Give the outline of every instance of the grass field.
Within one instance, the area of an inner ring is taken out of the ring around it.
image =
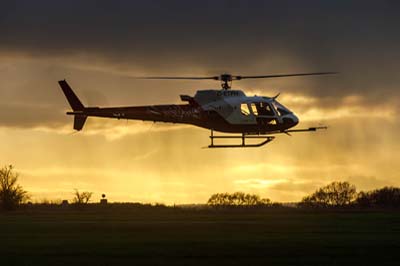
[[[80,210],[44,209],[21,210],[16,212],[0,213],[0,265],[378,265],[400,265],[400,213],[393,211],[329,211],[321,212],[284,209],[214,211],[210,210],[184,210],[175,208],[114,208],[110,207]]]

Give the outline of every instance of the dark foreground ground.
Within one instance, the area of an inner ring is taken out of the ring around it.
[[[10,213],[0,213],[0,265],[400,265],[400,213],[396,211],[331,211],[327,212],[303,211],[287,209],[212,211],[187,210],[158,208],[107,208],[91,208],[84,210],[38,209],[22,210]]]

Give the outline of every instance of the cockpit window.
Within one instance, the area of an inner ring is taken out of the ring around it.
[[[274,108],[276,109],[279,115],[279,116],[283,116],[284,115],[292,113],[288,110],[288,109],[278,102],[277,101],[273,101]]]
[[[257,114],[253,111],[254,114],[257,115],[273,116],[275,115],[274,112],[269,104],[265,102],[258,102],[256,103],[252,103],[252,108],[254,111],[254,107],[255,107]]]
[[[271,103],[265,102],[263,102],[241,103],[241,113],[246,116],[252,114],[255,116],[276,116],[277,113],[279,117],[284,115],[291,114],[291,111],[278,102],[276,101],[272,101]]]

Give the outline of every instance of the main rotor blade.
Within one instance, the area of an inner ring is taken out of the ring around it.
[[[297,76],[320,75],[336,74],[339,72],[315,72],[313,73],[304,73],[284,74],[264,75],[250,76],[246,76],[226,74],[222,74],[218,76],[202,76],[204,77],[199,76],[195,77],[191,76],[182,77],[184,76],[152,76],[136,77],[132,77],[130,78],[137,79],[147,79],[170,80],[217,80],[225,82],[234,80],[249,79],[271,78],[288,77]]]
[[[150,77],[134,77],[132,78],[139,79],[159,79],[170,80],[174,79],[179,80],[219,80],[219,76],[203,77],[164,77],[156,77],[158,76],[153,77],[149,76]]]
[[[233,78],[237,80],[245,79],[249,79],[268,78],[273,78],[286,77],[299,76],[318,75],[323,75],[336,74],[339,72],[316,72],[314,73],[304,73],[286,74],[280,74],[270,75],[252,76],[233,76]]]

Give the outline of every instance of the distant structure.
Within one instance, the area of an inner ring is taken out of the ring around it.
[[[107,203],[106,195],[104,194],[102,194],[102,199],[100,201],[101,206],[102,205],[106,205]]]
[[[61,204],[61,206],[65,208],[66,207],[68,207],[69,203],[68,204],[68,200],[63,200]]]

